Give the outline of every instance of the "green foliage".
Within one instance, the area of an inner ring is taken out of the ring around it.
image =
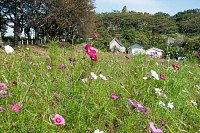
[[[109,51],[109,42],[113,39],[109,37],[103,37],[105,38],[94,39],[93,43],[92,41],[92,46],[102,51],[105,51],[103,52]]]
[[[14,41],[14,36],[2,36],[2,40],[5,42],[9,42],[7,41],[12,42]]]

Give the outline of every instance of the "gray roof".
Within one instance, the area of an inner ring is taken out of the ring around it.
[[[143,49],[143,47],[142,46],[138,44],[135,44],[129,47],[130,50],[130,48],[133,49],[138,48],[139,49]]]
[[[114,38],[117,43],[122,47],[126,47],[121,43],[121,41],[116,38]]]

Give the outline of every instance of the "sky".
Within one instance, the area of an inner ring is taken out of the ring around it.
[[[114,10],[121,11],[124,6],[126,6],[128,10],[128,11],[145,12],[152,14],[154,14],[158,12],[162,12],[167,13],[172,16],[179,12],[181,12],[185,10],[192,9],[200,8],[200,0],[95,0],[95,4],[96,8],[95,11],[99,13],[106,12],[111,12]]]
[[[107,12],[111,12],[114,10],[121,11],[124,6],[126,6],[128,10],[128,11],[145,12],[152,14],[159,12],[167,13],[172,16],[179,12],[183,12],[184,10],[200,8],[200,0],[95,0],[95,11],[98,13]],[[11,35],[13,35],[13,30],[10,28],[8,28],[6,36]]]

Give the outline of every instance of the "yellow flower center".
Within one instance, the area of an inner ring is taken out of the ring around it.
[[[61,119],[60,118],[56,118],[56,122],[60,123],[61,121]]]
[[[89,48],[88,53],[92,51],[90,50]]]

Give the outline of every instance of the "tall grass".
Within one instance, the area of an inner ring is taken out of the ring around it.
[[[29,50],[25,48],[20,48],[11,54],[0,54],[0,62],[0,82],[5,84],[8,87],[6,95],[1,95],[0,107],[4,107],[5,111],[0,112],[1,122],[0,126],[1,132],[11,133],[16,132],[60,132],[73,133],[94,132],[97,128],[107,133],[140,133],[150,132],[149,127],[149,122],[154,122],[156,128],[158,128],[167,133],[195,133],[200,132],[200,93],[200,73],[200,69],[197,65],[197,61],[190,61],[178,62],[171,60],[156,58],[152,58],[141,55],[130,56],[126,59],[124,54],[116,54],[106,53],[99,51],[97,52],[98,62],[92,62],[85,52],[84,47],[71,46],[67,48],[60,48],[56,43],[51,43],[48,49],[44,49],[47,54],[41,54],[33,50],[31,46]],[[65,125],[55,125],[52,119],[55,114],[61,114],[65,120]],[[128,103],[127,98],[141,104],[146,108],[146,112],[142,112]],[[159,74],[164,73],[166,80],[161,79],[157,80],[151,75],[151,70],[155,71]],[[11,108],[12,103],[20,106],[20,111],[14,112]],[[167,98],[155,93],[155,88],[160,88]],[[95,80],[91,80],[90,72],[94,72],[99,77]],[[169,102],[173,102],[174,108],[171,109],[166,106]],[[172,68],[172,63],[181,66],[178,70]],[[99,76],[99,73],[103,75],[108,79],[103,81]],[[117,99],[112,99],[111,96],[114,92],[118,97]],[[166,104],[165,108],[159,105],[160,100]],[[63,64],[67,67],[60,70],[59,64]],[[160,123],[165,120],[166,126]],[[87,78],[87,82],[84,83],[82,80]],[[198,104],[196,105],[191,101],[194,101]],[[47,69],[48,65],[52,69]]]

